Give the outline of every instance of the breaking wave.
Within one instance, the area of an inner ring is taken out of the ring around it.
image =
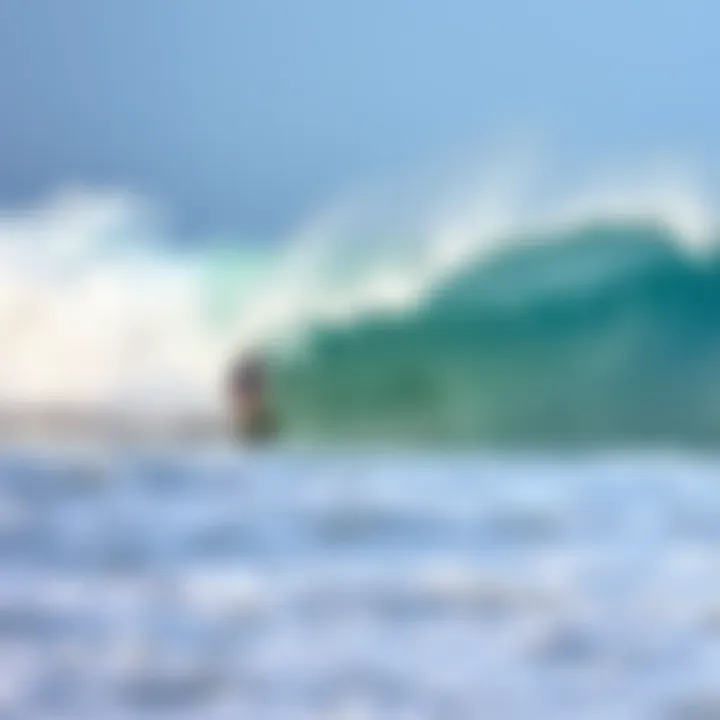
[[[0,223],[0,401],[156,406],[215,413],[219,407],[219,378],[232,354],[260,345],[273,351],[277,401],[289,431],[311,437],[469,441],[526,438],[648,437],[711,434],[720,421],[720,393],[715,394],[720,356],[720,266],[715,249],[715,221],[700,193],[689,184],[656,179],[602,192],[566,195],[566,201],[530,211],[507,183],[498,182],[410,222],[369,221],[362,210],[340,208],[284,242],[199,241],[182,245],[172,242],[143,205],[131,196],[78,191],[61,195],[41,208],[5,216]]]

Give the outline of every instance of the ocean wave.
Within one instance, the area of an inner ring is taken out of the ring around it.
[[[356,208],[338,207],[284,242],[196,242],[180,246],[133,196],[78,191],[60,196],[39,209],[0,220],[0,335],[4,348],[0,380],[2,402],[46,401],[192,408],[215,412],[219,409],[219,379],[229,358],[247,348],[270,347],[275,359],[277,401],[288,428],[304,436],[470,440],[530,437],[650,436],[705,431],[719,419],[712,389],[720,312],[720,293],[714,217],[693,185],[654,179],[650,183],[610,184],[611,191],[567,194],[561,202],[528,212],[511,182],[490,183],[463,203],[443,203],[410,223],[374,225]]]

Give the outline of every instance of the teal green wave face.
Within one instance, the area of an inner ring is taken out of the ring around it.
[[[659,225],[594,225],[558,236],[530,238],[516,250],[468,267],[437,287],[418,308],[402,316],[365,318],[341,327],[317,328],[308,334],[303,353],[279,358],[275,368],[275,391],[286,430],[299,436],[334,441],[434,443],[641,441],[720,438],[720,266],[714,258],[692,259],[683,255],[670,230]]]

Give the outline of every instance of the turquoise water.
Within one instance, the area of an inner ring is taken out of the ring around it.
[[[301,453],[242,455],[233,452],[4,450],[0,455],[0,653],[4,676],[0,704],[3,716],[30,718],[246,718],[274,720],[324,718],[519,720],[596,718],[605,720],[716,717],[718,712],[720,492],[717,457],[675,453],[551,456]]]
[[[326,440],[360,440],[458,444],[493,443],[653,443],[677,440],[715,443],[720,425],[720,257],[712,249],[700,256],[688,252],[677,233],[661,223],[589,223],[566,231],[511,239],[508,250],[496,250],[492,256],[464,263],[450,276],[435,284],[413,307],[398,314],[372,314],[326,328],[307,326],[301,353],[286,356],[277,364],[278,403],[292,432]]]

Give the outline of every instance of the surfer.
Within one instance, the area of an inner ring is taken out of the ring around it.
[[[231,366],[228,384],[228,393],[230,416],[233,434],[239,439],[256,443],[275,439],[277,432],[276,419],[271,409],[267,389],[267,374],[264,361],[258,356],[254,355],[239,359]]]

